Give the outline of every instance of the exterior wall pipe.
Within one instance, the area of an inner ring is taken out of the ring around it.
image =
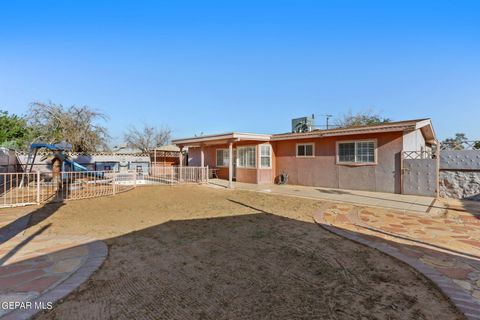
[[[179,166],[179,181],[183,181],[182,173],[183,165],[183,146],[180,146],[179,163],[180,161]]]
[[[204,146],[202,143],[201,148],[201,166],[203,169],[205,165],[204,164]],[[203,181],[205,177],[204,176],[204,170],[202,170],[201,173],[202,174],[201,179]]]
[[[440,152],[441,152],[440,148],[440,144],[438,140],[435,141],[436,149],[436,198],[439,198],[440,196]]]
[[[40,187],[40,171],[37,170],[36,174],[37,186],[36,190],[37,204],[39,205],[41,204]]]
[[[233,142],[229,142],[229,188],[233,188]]]

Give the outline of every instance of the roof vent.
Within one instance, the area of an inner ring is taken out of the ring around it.
[[[303,132],[307,132],[312,131],[315,126],[314,120],[314,116],[313,113],[311,117],[304,117],[292,119],[292,132],[294,133]]]

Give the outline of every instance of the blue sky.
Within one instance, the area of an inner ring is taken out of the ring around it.
[[[300,1],[248,1],[4,1],[0,2],[0,108],[19,114],[25,113],[29,103],[35,100],[51,101],[65,105],[89,105],[102,111],[110,117],[108,124],[115,142],[120,141],[122,133],[128,126],[146,124],[172,127],[174,137],[231,131],[273,133],[289,131],[291,118],[313,114],[331,114],[338,116],[350,110],[356,112],[373,108],[386,117],[396,120],[431,117],[440,139],[462,131],[472,138],[480,139],[480,1]]]

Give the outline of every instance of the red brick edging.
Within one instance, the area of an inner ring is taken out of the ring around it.
[[[81,266],[63,282],[33,300],[31,304],[41,304],[45,305],[48,303],[54,303],[65,297],[88,279],[102,264],[106,258],[108,253],[108,246],[102,241],[95,241],[85,245],[88,247],[88,257],[82,266]],[[4,315],[0,320],[21,320],[30,318],[42,310],[31,308],[29,309],[18,309]]]
[[[320,226],[326,230],[355,242],[374,248],[403,262],[406,263],[421,273],[433,282],[452,302],[456,306],[458,310],[462,312],[468,320],[480,320],[480,304],[475,301],[469,294],[449,278],[443,275],[433,268],[423,263],[417,259],[408,256],[402,253],[397,249],[385,243],[371,241],[354,233],[336,227],[326,222],[323,216],[323,212],[318,212],[313,214],[314,221]]]

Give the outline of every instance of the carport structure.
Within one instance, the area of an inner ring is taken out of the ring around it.
[[[229,188],[233,188],[233,180],[238,176],[242,176],[246,180],[258,181],[258,176],[264,176],[266,172],[269,180],[273,173],[272,149],[269,143],[272,135],[264,134],[245,133],[237,132],[228,133],[173,140],[172,142],[180,148],[182,154],[184,148],[194,148],[200,151],[200,166],[205,167],[205,155],[208,151],[208,158],[215,159],[215,165],[224,175],[228,175],[228,184]],[[257,159],[260,155],[260,148],[256,148],[257,145],[263,145],[268,146],[269,154],[268,166],[261,168],[261,166],[256,166]],[[255,164],[251,167],[245,163],[237,163],[238,159],[237,152],[242,152],[241,161],[244,161]],[[179,161],[181,166],[183,161]]]

